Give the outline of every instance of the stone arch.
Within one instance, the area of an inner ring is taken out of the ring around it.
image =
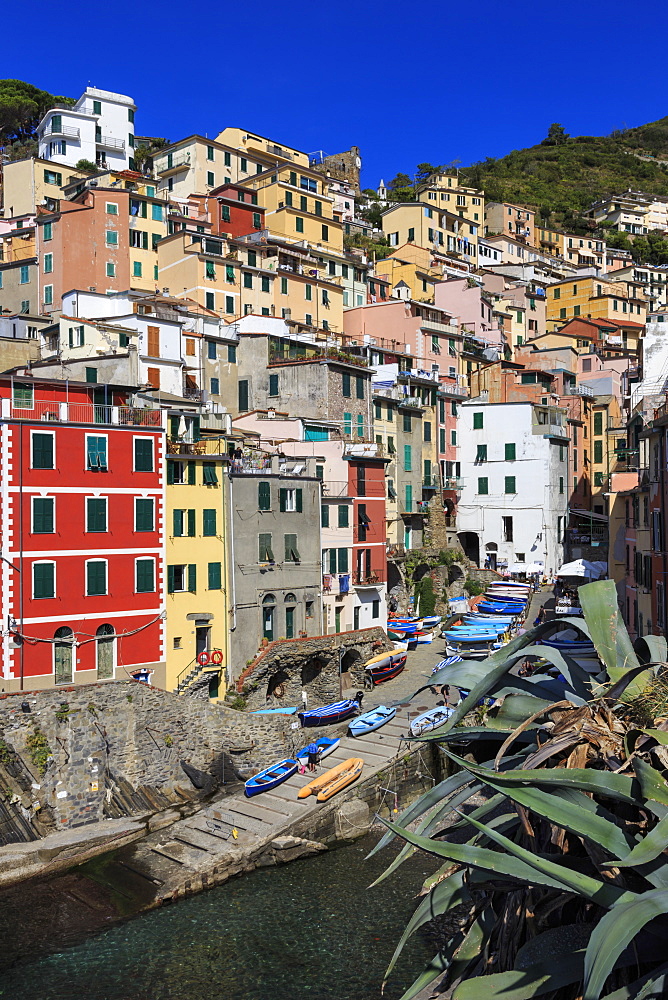
[[[430,566],[426,563],[422,563],[417,565],[413,573],[413,581],[418,584],[425,576],[429,574],[431,570]]]
[[[460,543],[468,559],[477,566],[479,566],[480,558],[480,540],[477,532],[460,532],[459,537]]]
[[[311,657],[301,668],[300,680],[303,688],[314,680],[319,676],[325,665],[322,659],[318,657]]]
[[[353,648],[346,650],[341,659],[341,672],[347,672],[361,661],[361,654],[356,648]]]
[[[273,697],[280,699],[285,696],[290,679],[289,674],[284,670],[279,670],[270,676],[268,681],[266,699]]]

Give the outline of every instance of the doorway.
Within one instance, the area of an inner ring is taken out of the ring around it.
[[[61,627],[56,630],[54,637],[54,664],[55,684],[72,683],[72,652],[74,636],[71,628],[67,627]]]
[[[207,625],[197,624],[195,630],[196,652],[196,659],[203,652],[209,652],[210,646],[210,638],[211,628]]]
[[[96,647],[97,675],[98,679],[108,679],[113,677],[114,673],[114,628],[109,624],[103,624],[97,629],[96,636]]]

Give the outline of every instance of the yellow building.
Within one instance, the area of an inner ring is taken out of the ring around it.
[[[375,269],[376,275],[388,281],[391,290],[395,289],[402,281],[409,287],[411,300],[434,303],[434,285],[443,280],[442,268],[432,265],[432,255],[429,250],[416,244],[408,244],[394,251],[384,259],[376,262]]]
[[[594,511],[603,514],[607,512],[606,495],[610,490],[611,476],[619,472],[625,472],[627,464],[626,439],[626,427],[619,400],[616,395],[598,395],[593,400],[591,410],[591,445],[592,501]]]
[[[3,167],[3,218],[13,218],[34,213],[39,205],[50,211],[58,211],[58,201],[63,197],[62,188],[77,179],[90,176],[87,172],[39,158],[29,158],[5,163]]]
[[[566,321],[576,318],[609,319],[621,324],[630,323],[644,325],[646,318],[646,300],[641,288],[632,283],[608,281],[604,278],[589,275],[584,277],[571,277],[552,284],[547,288],[546,309],[546,323],[548,331],[556,329]]]
[[[217,137],[217,142],[241,152],[249,157],[256,158],[264,162],[277,163],[285,162],[294,164],[301,168],[309,168],[309,155],[296,149],[235,127],[227,127]]]
[[[406,244],[414,244],[425,249],[438,251],[454,258],[468,263],[473,267],[477,267],[479,224],[468,220],[445,209],[421,201],[397,203],[382,212],[382,228],[390,246],[394,248],[402,247]]]
[[[191,135],[159,151],[153,158],[159,192],[185,204],[191,194],[204,194],[224,184],[240,182],[266,168],[272,160],[251,156],[227,143],[197,135]]]
[[[180,691],[209,676],[209,697],[214,698],[224,697],[230,664],[228,637],[228,580],[231,569],[228,565],[225,538],[225,468],[228,461],[226,441],[222,439],[199,440],[197,421],[188,421],[188,431],[184,433],[185,417],[178,413],[171,413],[168,443],[165,527],[167,579],[166,614],[166,688]]]
[[[482,226],[485,219],[485,205],[484,192],[476,189],[460,186],[458,176],[444,173],[432,174],[424,184],[418,186],[418,200],[424,202],[432,207],[445,208],[450,212]]]

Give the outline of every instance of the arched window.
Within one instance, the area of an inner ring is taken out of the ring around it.
[[[72,683],[72,667],[73,659],[72,652],[74,637],[72,629],[66,626],[57,629],[54,635],[54,664],[55,684]]]
[[[295,594],[289,591],[285,596],[284,600],[286,604],[296,604],[297,600]]]
[[[97,675],[98,679],[114,678],[114,646],[115,638],[114,629],[112,625],[105,623],[98,628],[96,634],[96,657]]]
[[[262,621],[263,637],[273,642],[275,631],[275,611],[276,599],[275,595],[270,593],[265,596],[262,601]]]
[[[262,601],[262,605],[272,605],[276,603],[276,599],[275,595],[270,593],[265,596]]]

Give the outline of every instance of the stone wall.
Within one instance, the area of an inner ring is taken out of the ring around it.
[[[382,628],[376,628],[316,637],[310,639],[277,641],[270,644],[257,660],[244,670],[237,683],[237,690],[246,694],[249,708],[258,709],[266,707],[295,706],[302,707],[301,691],[306,690],[311,708],[339,700],[342,687],[362,689],[364,679],[362,666],[371,656],[393,647]],[[345,676],[342,683],[339,674],[339,659]]]
[[[287,717],[250,716],[222,705],[184,697],[133,681],[95,684],[0,697],[0,789],[6,802],[14,802],[25,824],[14,823],[14,837],[6,820],[1,830],[4,841],[27,840],[55,829],[64,829],[114,816],[149,813],[200,798],[222,782],[233,784],[293,751]],[[181,760],[203,773],[199,791],[183,771]]]

